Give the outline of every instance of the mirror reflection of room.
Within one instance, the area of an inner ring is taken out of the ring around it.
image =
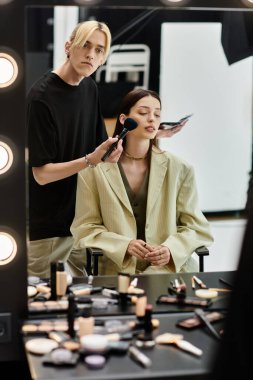
[[[248,182],[251,169],[251,153],[252,63],[250,54],[242,53],[239,45],[229,42],[233,39],[232,31],[234,23],[240,27],[244,21],[249,29],[249,19],[240,13],[234,18],[227,12],[199,12],[152,10],[126,10],[82,8],[73,8],[73,21],[102,17],[112,30],[112,45],[137,44],[145,44],[150,48],[149,67],[149,87],[159,91],[164,104],[162,116],[164,121],[176,120],[189,113],[195,114],[182,131],[171,139],[161,140],[161,147],[172,151],[192,162],[196,170],[201,208],[211,221],[217,238],[210,259],[210,268],[217,268],[217,259],[220,246],[219,239],[224,230],[229,234],[231,243],[227,245],[227,250],[234,250],[234,258],[231,262],[224,261],[224,267],[233,269],[237,263],[237,253],[244,227],[243,211],[246,201]],[[112,134],[117,103],[120,97],[131,88],[143,85],[143,73],[117,73],[116,81],[105,81],[106,63],[98,75],[93,75],[99,87],[103,115],[105,119],[108,133]],[[28,74],[27,86],[46,69],[53,67],[56,59],[61,59],[55,50],[53,42],[57,28],[62,28],[57,18],[57,12],[63,12],[58,7],[45,9],[37,8],[31,9],[31,20],[33,11],[39,13],[47,26],[40,37],[40,41],[44,40],[44,48],[34,47],[33,42],[28,42],[28,67],[37,67],[32,58],[37,54],[47,56],[47,62],[41,73]],[[62,32],[62,44],[68,35],[67,30],[64,37]],[[242,123],[244,127],[244,134],[239,133]],[[246,99],[243,105],[239,99]],[[240,150],[240,155],[233,153]],[[62,51],[59,42],[57,46]]]

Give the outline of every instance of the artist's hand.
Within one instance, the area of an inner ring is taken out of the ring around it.
[[[142,240],[140,239],[136,240],[134,240],[130,241],[130,242],[127,249],[127,253],[137,258],[138,259],[145,259],[145,255],[149,252],[150,252],[150,248],[151,250],[153,249]]]
[[[184,120],[182,123],[178,124],[172,128],[170,129],[158,129],[156,136],[156,138],[166,138],[171,137],[177,133],[180,132],[183,127],[187,122],[189,120]]]
[[[165,246],[160,245],[158,246],[152,246],[152,250],[151,250],[143,257],[151,263],[151,265],[158,266],[163,266],[169,263],[171,256],[171,254],[169,248]]]
[[[106,160],[106,162],[114,163],[118,162],[119,159],[123,150],[122,144],[123,140],[119,140],[119,142],[117,137],[109,137],[107,140],[97,147],[93,153],[89,154],[89,159],[92,163],[97,164],[101,162],[102,162],[101,159],[113,143],[118,142],[116,147],[108,157]]]

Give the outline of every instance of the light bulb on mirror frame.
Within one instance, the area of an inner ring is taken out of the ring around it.
[[[5,265],[12,261],[16,255],[17,251],[17,245],[15,239],[9,234],[3,231],[0,231],[0,265]]]
[[[159,1],[165,5],[170,6],[174,6],[178,5],[182,6],[187,4],[188,2],[189,4],[189,0],[161,0]]]
[[[13,163],[13,153],[10,147],[4,142],[0,140],[0,175],[1,175],[8,171],[11,167]]]
[[[9,54],[4,52],[0,50],[0,89],[5,88],[13,84],[17,78],[18,74],[18,66],[16,60]]]

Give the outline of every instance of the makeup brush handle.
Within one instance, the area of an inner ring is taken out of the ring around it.
[[[193,354],[197,356],[201,356],[203,352],[203,351],[195,346],[189,342],[185,340],[178,340],[176,343],[177,346],[181,349],[188,352]]]

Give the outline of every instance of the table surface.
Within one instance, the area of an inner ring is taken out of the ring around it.
[[[181,274],[159,274],[145,275],[131,276],[131,280],[136,277],[138,280],[137,287],[145,290],[147,295],[148,303],[152,304],[154,313],[192,312],[196,306],[192,306],[180,304],[158,304],[157,300],[160,295],[168,295],[168,289],[171,285],[171,282],[176,278],[182,277],[185,282],[187,287],[186,294],[188,296],[194,296],[194,291],[191,285],[191,280],[194,273],[185,273]],[[196,273],[196,276],[204,282],[208,288],[225,288],[230,289],[220,281],[221,278],[226,280],[232,284],[235,272],[233,271],[221,272],[210,272]],[[119,305],[108,305],[106,308],[98,309],[94,307],[91,313],[95,316],[127,315],[131,315],[135,314],[135,305],[130,302],[124,308]],[[216,298],[212,300],[209,306],[203,309],[210,310],[223,310],[227,308],[229,297],[229,292],[220,292]],[[98,286],[107,288],[113,288],[117,289],[117,276],[98,276],[93,278],[93,286]],[[31,318],[43,318],[43,316],[47,319],[51,314],[51,318],[59,314],[57,313],[50,312],[46,313],[34,312],[30,314]],[[87,278],[75,278],[74,283],[87,283]],[[97,293],[90,296],[92,299],[101,298],[101,294]]]
[[[81,358],[75,367],[56,367],[43,365],[43,357],[26,352],[32,379],[37,380],[49,380],[53,379],[70,380],[79,380],[83,379],[90,380],[128,380],[149,378],[154,379],[173,379],[180,380],[192,378],[197,379],[205,379],[210,371],[213,355],[219,343],[204,326],[191,329],[184,329],[175,325],[180,320],[194,315],[194,307],[190,306],[157,304],[157,298],[162,294],[168,294],[168,288],[171,283],[179,274],[155,274],[157,275],[146,275],[132,276],[131,280],[137,276],[138,282],[137,286],[145,290],[148,300],[153,306],[153,318],[158,318],[160,322],[159,328],[154,331],[154,335],[166,332],[183,334],[183,338],[203,350],[203,356],[197,357],[185,352],[172,345],[164,346],[157,345],[152,349],[141,349],[145,354],[150,357],[152,364],[151,368],[145,369],[131,359],[128,355],[120,356],[109,356],[104,369],[94,370],[87,369]],[[129,305],[123,309],[117,304],[101,310],[94,309],[92,313],[95,318],[110,319],[135,319],[135,305]],[[204,272],[195,274],[210,288],[230,288],[220,281],[221,278],[232,284],[235,272],[230,271],[226,272]],[[226,311],[230,293],[219,293],[218,297],[214,299],[206,311]],[[117,276],[99,276],[93,278],[93,285],[112,288],[117,286]],[[191,286],[191,280],[194,273],[180,274],[186,283],[187,289],[187,296],[193,296],[194,292]],[[223,321],[219,321],[212,324],[218,331],[222,329]],[[74,283],[87,283],[87,279],[74,279]],[[23,336],[24,344],[35,336]],[[44,318],[53,318],[48,314],[40,316]],[[35,315],[30,315],[29,321],[33,319]],[[39,315],[35,318],[38,322]],[[59,316],[64,319],[64,314]]]
[[[104,380],[116,380],[157,379],[173,379],[182,380],[190,377],[196,379],[205,379],[210,371],[213,355],[220,342],[210,335],[209,331],[203,326],[189,330],[175,326],[178,320],[182,319],[182,313],[174,313],[172,314],[162,314],[156,315],[160,322],[159,328],[153,331],[154,337],[158,335],[166,332],[182,334],[183,338],[199,348],[203,350],[203,355],[198,357],[181,350],[173,345],[157,345],[151,349],[139,349],[151,359],[152,363],[151,367],[147,369],[143,367],[131,359],[128,355],[110,355],[103,369],[96,370],[88,369],[81,358],[75,367],[58,367],[45,365],[42,363],[43,357],[26,352],[32,379],[37,380],[47,380],[58,379],[65,380],[69,379],[78,380],[82,379],[89,380],[99,379]],[[213,323],[214,328],[218,331],[222,328],[222,321]],[[134,317],[123,316],[119,316],[118,319],[129,320]],[[193,313],[183,313],[184,318],[193,316]],[[28,341],[32,337],[24,337],[24,343]],[[103,317],[108,320],[114,317]]]

